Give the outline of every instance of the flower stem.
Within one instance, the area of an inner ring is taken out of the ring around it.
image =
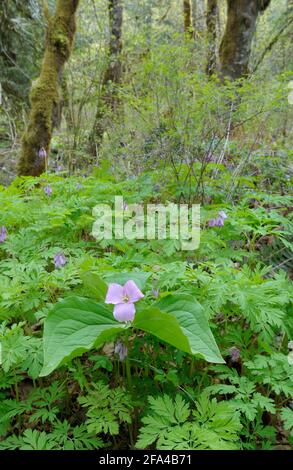
[[[127,357],[125,361],[126,371],[126,376],[129,389],[132,390],[132,382],[131,371],[129,358]]]
[[[194,357],[191,357],[191,361],[190,366],[189,375],[190,379],[191,377],[192,379],[195,372],[195,369],[196,361]]]

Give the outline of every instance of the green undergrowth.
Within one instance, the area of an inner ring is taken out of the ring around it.
[[[292,219],[289,214],[293,199],[277,190],[267,191],[265,177],[240,178],[231,199],[223,190],[230,180],[227,170],[207,183],[206,198],[201,206],[201,239],[199,250],[181,251],[178,240],[95,240],[91,233],[95,218],[91,212],[98,203],[113,204],[115,195],[123,196],[125,204],[178,202],[183,192],[167,169],[118,181],[113,171],[96,170],[87,178],[44,175],[38,178],[17,178],[8,188],[0,187],[0,226],[6,226],[7,236],[0,246],[0,449],[95,449],[105,447],[116,449],[139,448],[179,449],[272,449],[284,446],[289,449],[293,442],[293,368],[289,345],[293,337],[292,286],[289,269],[292,258]],[[143,306],[164,305],[168,296],[192,299],[200,305],[225,363],[214,364],[197,355],[193,356],[156,336],[135,327],[130,334],[112,338],[63,362],[48,375],[40,377],[43,364],[43,325],[61,300],[69,302],[75,297],[103,302],[100,279],[107,285],[111,278],[123,275],[143,286]],[[217,216],[220,210],[228,215],[222,227],[210,227],[208,221]],[[128,356],[120,360],[116,345],[118,340],[126,341]],[[67,260],[64,266],[55,268],[54,256],[62,252]],[[52,192],[49,196],[43,188],[50,185]]]

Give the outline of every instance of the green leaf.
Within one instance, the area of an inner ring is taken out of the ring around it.
[[[107,283],[117,283],[121,285],[123,285],[129,280],[133,280],[136,284],[141,290],[144,289],[146,283],[151,274],[152,273],[144,272],[130,272],[128,273],[112,273],[104,275],[104,277]]]
[[[127,325],[119,323],[114,319],[113,314],[104,304],[97,303],[89,299],[78,297],[71,297],[57,303],[49,313],[45,321],[44,332],[44,365],[42,370],[40,376],[46,376],[59,366],[75,357],[80,355],[95,346],[98,346],[111,339],[119,332],[123,330]]]
[[[284,428],[292,432],[293,430],[293,410],[289,408],[282,408],[281,413],[281,417],[284,422]]]
[[[64,300],[53,307],[45,321],[44,334],[44,365],[40,375],[45,376],[64,363],[92,348],[112,339],[116,334],[128,326],[118,322],[114,318],[112,312],[103,304],[97,303],[89,299],[78,297],[72,297]],[[201,356],[209,362],[220,363],[224,362],[210,330],[202,308],[191,296],[185,295],[167,296],[154,307],[138,312],[134,320],[133,326],[149,333],[185,352]]]
[[[81,274],[81,278],[86,289],[90,297],[95,298],[93,299],[104,301],[106,296],[107,290],[107,284],[102,280],[98,274],[90,271],[88,271]]]
[[[146,332],[149,333],[183,351],[188,353],[192,353],[187,337],[183,333],[177,320],[174,316],[160,311],[158,308],[152,307],[136,314],[133,324],[133,326]]]
[[[179,294],[177,295],[169,295],[154,305],[155,306],[136,315],[134,326],[148,332],[169,343],[179,349],[194,355],[200,355],[209,362],[220,363],[225,362],[221,355],[209,326],[202,307],[191,295]]]
[[[180,395],[176,395],[175,400],[169,396],[165,394],[161,396],[148,398],[150,409],[149,413],[141,419],[143,424],[140,430],[136,448],[143,449],[156,442],[156,448],[164,450],[186,450],[199,449],[222,450],[232,450],[238,448],[239,436],[241,426],[239,415],[235,409],[230,403],[222,402],[218,403],[215,399],[210,400],[207,394],[203,392],[196,405],[196,409],[191,410],[189,405]],[[192,410],[192,419],[190,415]]]

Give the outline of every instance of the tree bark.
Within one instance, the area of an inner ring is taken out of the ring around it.
[[[207,28],[207,65],[206,70],[208,75],[211,76],[216,73],[217,63],[217,49],[216,45],[217,33],[217,21],[218,9],[217,0],[208,0],[207,5],[207,14],[206,18]]]
[[[105,83],[110,82],[116,83],[120,83],[122,74],[121,54],[122,50],[122,27],[123,17],[122,0],[109,0],[108,6],[109,16],[110,31],[109,52],[109,64],[104,79]]]
[[[205,29],[205,17],[206,13],[205,8],[205,0],[191,0],[192,10],[192,19],[193,35],[194,37],[199,36],[200,36]]]
[[[28,126],[23,136],[21,153],[18,164],[18,175],[27,175],[38,176],[46,170],[46,158],[38,153],[41,149],[45,149],[46,153],[49,153],[52,131],[60,120],[61,86],[64,66],[70,55],[74,38],[76,27],[75,16],[79,0],[57,0],[55,14],[51,16],[47,13],[48,26],[47,27],[44,56],[41,71],[37,80],[32,83],[30,97],[31,109],[28,122]]]
[[[185,36],[191,38],[193,37],[192,18],[191,9],[191,5],[190,0],[183,0],[183,6],[184,26],[184,33],[187,35]]]
[[[114,112],[118,111],[119,101],[117,94],[117,86],[121,83],[122,77],[122,64],[121,60],[122,44],[122,36],[123,14],[122,0],[108,0],[109,24],[110,28],[109,51],[108,65],[102,83],[101,95],[96,113],[94,127],[90,139],[90,145],[91,149],[95,154],[96,145],[100,143],[107,126],[104,117],[105,112],[110,108]]]
[[[219,55],[220,55],[221,70],[220,70],[222,78],[227,78],[234,80],[247,76],[249,73],[249,61],[253,37],[256,29],[256,23],[258,15],[268,7],[270,0],[227,0],[227,22],[225,32],[220,47]]]

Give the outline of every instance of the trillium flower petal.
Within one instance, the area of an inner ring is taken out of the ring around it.
[[[109,284],[107,293],[105,301],[106,304],[112,304],[116,305],[117,304],[123,303],[123,288],[121,285],[114,283],[110,283],[112,284]]]
[[[124,286],[123,290],[124,295],[127,296],[129,303],[136,302],[142,298],[144,297],[144,296],[133,280],[128,280]]]
[[[132,321],[134,319],[135,313],[135,307],[133,303],[122,303],[115,305],[113,314],[115,319],[120,322]]]

